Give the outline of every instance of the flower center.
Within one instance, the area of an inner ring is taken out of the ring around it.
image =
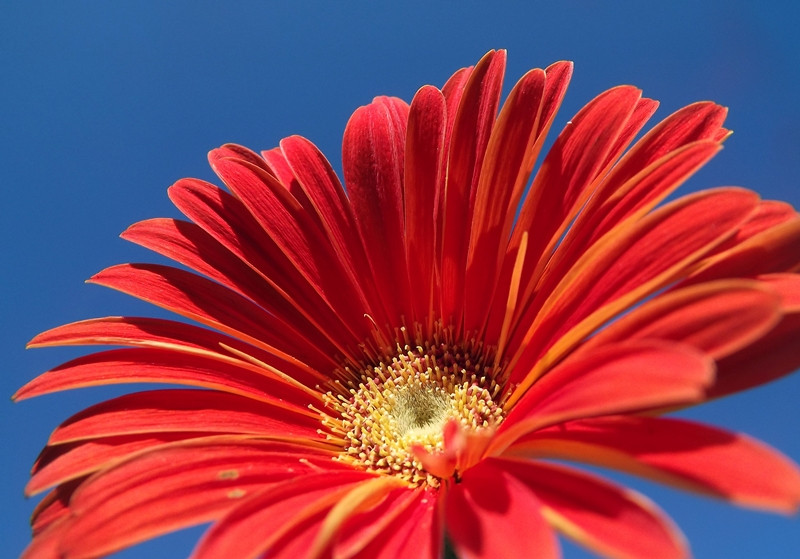
[[[500,398],[502,386],[502,370],[492,364],[491,356],[478,343],[454,344],[441,341],[399,346],[396,351],[356,373],[347,368],[336,372],[342,377],[326,395],[327,412],[323,414],[323,422],[343,445],[341,459],[372,472],[399,476],[413,484],[439,486],[439,479],[427,472],[413,455],[412,446],[421,445],[430,451],[441,450],[443,446],[443,429],[448,420],[455,419],[466,429],[479,430],[496,427],[504,418]]]

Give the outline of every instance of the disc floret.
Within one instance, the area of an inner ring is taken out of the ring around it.
[[[428,342],[398,344],[393,352],[386,352],[376,363],[364,365],[357,373],[347,366],[337,372],[340,378],[326,395],[327,410],[322,419],[333,436],[343,444],[340,459],[372,472],[398,476],[415,485],[439,486],[440,480],[426,471],[412,453],[412,446],[421,445],[430,451],[443,450],[443,428],[448,421],[456,420],[466,429],[476,431],[495,428],[503,419],[501,396],[503,392],[502,369],[494,364],[493,353],[478,342],[455,343],[438,339]]]

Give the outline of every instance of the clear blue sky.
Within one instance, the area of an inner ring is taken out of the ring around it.
[[[25,343],[37,332],[73,320],[111,314],[157,314],[144,304],[82,281],[108,264],[157,259],[116,237],[128,224],[149,217],[178,215],[167,200],[165,188],[184,175],[213,179],[204,157],[208,150],[230,140],[257,149],[273,147],[281,137],[298,132],[315,141],[339,169],[340,139],[349,113],[379,93],[409,98],[422,83],[442,84],[453,70],[473,63],[489,48],[509,49],[509,78],[562,58],[576,61],[575,76],[556,127],[560,127],[582,104],[607,87],[630,82],[662,102],[657,118],[695,100],[712,99],[730,107],[728,126],[735,131],[722,153],[684,188],[683,192],[719,185],[742,185],[800,206],[800,20],[793,2],[583,2],[398,2],[389,7],[379,2],[17,2],[5,4],[0,25],[0,183],[3,202],[0,208],[0,316],[2,368],[0,393],[9,397],[22,383],[84,350],[24,350]],[[659,502],[685,531],[698,558],[786,559],[800,556],[800,519],[748,512],[637,481],[632,484]],[[120,390],[96,389],[50,396],[18,404],[0,403],[2,437],[0,542],[11,558],[21,552],[29,537],[27,519],[36,501],[21,497],[28,470],[52,428],[75,411]],[[760,437],[800,461],[800,374],[693,412],[690,416]],[[174,559],[188,554],[197,535],[197,531],[163,539],[119,554],[118,558]],[[589,555],[567,544],[564,555],[576,559]]]

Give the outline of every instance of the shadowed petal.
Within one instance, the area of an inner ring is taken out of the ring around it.
[[[680,487],[725,499],[741,505],[787,513],[795,511],[800,505],[800,471],[796,465],[774,450],[743,435],[724,431],[700,424],[683,420],[649,417],[617,416],[576,421],[534,433],[517,442],[507,450],[509,454],[578,460],[622,470]]]
[[[487,461],[464,473],[460,483],[449,486],[444,497],[444,510],[447,532],[458,557],[465,559],[487,559],[497,557],[528,557],[533,550],[537,559],[556,559],[560,557],[556,538],[541,513],[541,503],[525,484],[505,472],[499,463]]]
[[[573,356],[603,345],[627,340],[646,339],[659,339],[686,343],[718,359],[752,343],[773,328],[780,321],[779,296],[776,291],[756,281],[728,280],[701,284],[667,293],[644,303],[591,338],[575,352]]]
[[[351,471],[340,471],[306,475],[302,483],[288,481],[266,489],[239,504],[209,530],[200,542],[192,555],[192,559],[214,559],[226,557],[241,559],[253,558],[265,554],[270,557],[298,557],[289,554],[285,548],[285,544],[297,546],[298,542],[307,553],[311,540],[319,529],[325,514],[335,505],[337,501],[356,485],[373,477],[365,472]],[[304,530],[306,537],[297,542],[297,530]],[[303,526],[310,521],[311,527]]]
[[[236,506],[243,497],[297,473],[337,467],[327,455],[310,450],[287,452],[287,447],[252,441],[232,440],[227,443],[224,439],[215,445],[205,441],[176,443],[169,448],[161,448],[118,465],[81,485],[73,495],[69,505],[70,514],[60,546],[63,557],[71,559],[89,558],[108,553],[164,533],[215,519]]]
[[[492,452],[497,453],[521,435],[554,423],[580,418],[629,412],[676,404],[701,401],[713,379],[715,365],[709,357],[687,346],[659,341],[638,341],[603,346],[561,364],[535,383],[511,410],[491,445]]]
[[[624,490],[599,478],[561,466],[531,462],[499,460],[494,463],[504,471],[512,475],[534,493],[541,503],[543,516],[556,528],[572,539],[603,556],[618,559],[684,559],[689,557],[688,547],[683,537],[664,514],[645,498],[629,490]]]

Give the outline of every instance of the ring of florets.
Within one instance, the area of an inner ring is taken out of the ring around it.
[[[401,477],[412,484],[439,487],[440,480],[426,471],[412,453],[411,446],[420,445],[433,452],[443,449],[443,428],[448,421],[455,419],[466,429],[477,431],[496,428],[503,419],[502,397],[504,380],[502,368],[495,363],[493,354],[478,342],[452,343],[437,336],[435,340],[413,344],[397,344],[395,350],[355,371],[349,366],[336,371],[337,378],[324,396],[326,405],[321,418],[331,438],[343,446],[339,459],[371,472]]]

